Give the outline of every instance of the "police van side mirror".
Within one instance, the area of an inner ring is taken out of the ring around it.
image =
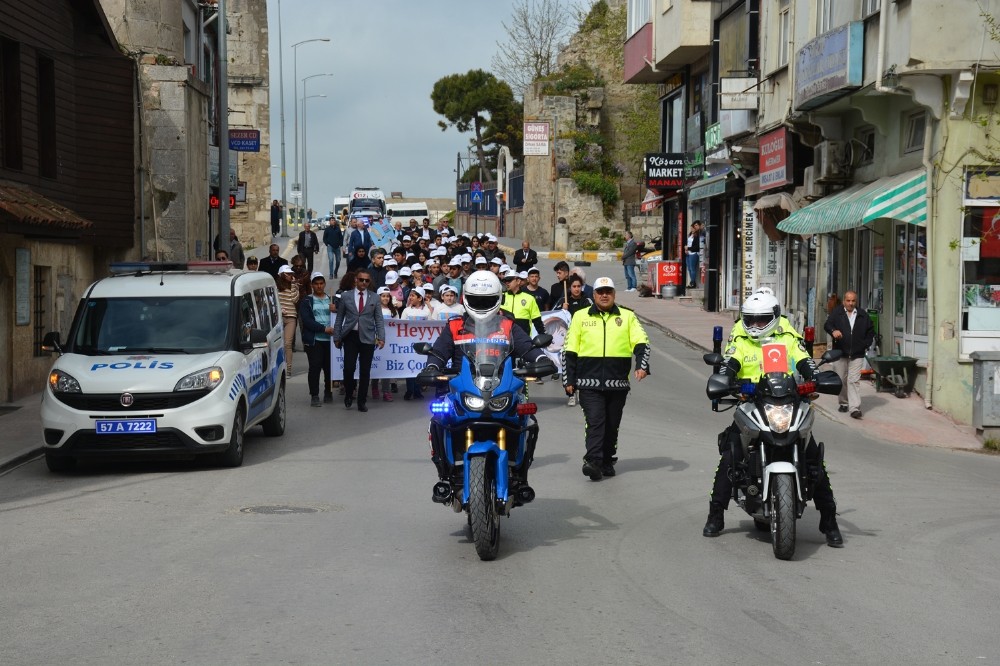
[[[41,346],[42,351],[51,352],[55,352],[62,354],[63,352],[60,341],[60,333],[57,331],[52,331],[45,334]]]
[[[266,331],[259,329],[251,329],[249,336],[249,340],[242,343],[240,347],[243,353],[247,353],[253,349],[260,348],[268,348],[268,339]]]

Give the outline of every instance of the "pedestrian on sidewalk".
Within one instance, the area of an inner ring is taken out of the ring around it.
[[[636,268],[636,258],[637,244],[631,231],[626,231],[624,235],[625,241],[623,248],[622,259],[626,281],[626,292],[632,292],[636,291],[637,285],[637,281],[635,272]]]
[[[530,248],[529,241],[524,240],[521,245],[521,249],[517,250],[513,256],[513,261],[518,272],[527,271],[535,266],[538,262],[537,252]]]
[[[281,229],[282,209],[281,205],[277,199],[273,199],[271,207],[270,216],[272,237],[276,237],[280,233]]]
[[[862,419],[862,412],[860,402],[860,379],[867,349],[873,344],[875,335],[874,326],[866,311],[857,309],[857,293],[849,290],[844,296],[842,304],[833,308],[824,326],[824,330],[833,337],[832,348],[842,350],[843,356],[834,363],[834,369],[841,378],[843,385],[839,398],[839,412],[849,412],[854,419]]]
[[[629,309],[615,304],[615,288],[611,278],[600,277],[594,283],[595,305],[578,312],[573,316],[562,351],[563,384],[568,395],[579,395],[579,402],[585,414],[586,428],[585,432],[586,450],[582,470],[592,481],[600,481],[604,476],[614,477],[619,427],[630,387],[629,380],[630,358],[635,357],[635,379],[640,382],[650,373],[648,336],[634,313]]]
[[[702,231],[702,224],[699,220],[695,220],[691,225],[690,232],[687,239],[686,248],[686,264],[688,276],[688,288],[696,288],[698,279],[700,272],[700,260],[701,252],[704,242],[704,237]]]
[[[303,225],[303,231],[299,233],[297,241],[297,253],[304,258],[306,266],[306,271],[311,275],[314,268],[314,260],[315,256],[319,251],[319,241],[317,235],[312,231],[310,222],[306,221]]]

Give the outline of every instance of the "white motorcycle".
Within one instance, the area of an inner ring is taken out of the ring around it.
[[[714,374],[709,378],[706,391],[716,412],[719,404],[730,404],[721,412],[735,407],[734,423],[740,434],[741,451],[733,450],[730,474],[733,485],[733,498],[752,518],[760,531],[770,531],[775,558],[786,560],[794,556],[796,537],[796,520],[802,516],[806,503],[812,499],[814,484],[823,460],[824,448],[822,443],[817,444],[811,435],[814,419],[810,396],[816,393],[839,395],[843,384],[840,378],[834,371],[821,371],[810,381],[798,381],[786,372],[764,373],[758,382],[741,382],[723,374]],[[718,368],[724,360],[720,353],[704,354],[704,362]],[[829,350],[822,356],[820,366],[838,359],[843,353],[838,350]]]

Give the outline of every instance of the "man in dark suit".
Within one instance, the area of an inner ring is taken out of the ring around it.
[[[340,298],[334,327],[333,340],[335,347],[344,349],[344,367],[345,405],[349,410],[352,405],[355,388],[360,386],[357,393],[358,412],[367,412],[366,400],[370,383],[370,372],[375,348],[383,348],[385,340],[384,323],[380,304],[374,292],[370,291],[371,275],[367,268],[356,272],[355,289],[343,292]],[[354,377],[356,367],[359,374],[358,381]]]
[[[306,272],[311,275],[313,271],[314,261],[314,257],[319,251],[319,241],[317,235],[311,229],[311,225],[308,221],[303,224],[303,230],[299,235],[297,241],[297,252],[306,260]]]
[[[367,224],[364,224],[359,220],[356,228],[351,233],[348,243],[348,257],[353,258],[356,254],[357,248],[364,247],[367,255],[370,255],[373,243],[371,235]]]
[[[521,249],[516,251],[512,257],[518,272],[527,271],[535,266],[538,262],[537,252],[531,249],[528,241],[524,240],[521,245]]]
[[[259,269],[268,273],[277,280],[278,271],[281,266],[289,264],[287,260],[279,255],[280,247],[276,244],[269,245],[269,254],[260,260],[259,265]]]

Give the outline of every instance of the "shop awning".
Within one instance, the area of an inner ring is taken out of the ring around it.
[[[754,210],[762,210],[768,208],[781,208],[789,212],[793,212],[799,210],[799,206],[788,193],[782,192],[762,196],[754,203]]]
[[[727,179],[733,168],[727,167],[723,172],[697,182],[691,186],[688,195],[688,201],[696,201],[725,193],[727,185]]]
[[[879,218],[889,218],[921,226],[927,225],[927,213],[926,189],[927,183],[926,172],[923,168],[886,179],[885,190],[872,202],[863,219],[865,225]]]
[[[853,186],[792,213],[778,225],[778,229],[787,233],[802,235],[837,232],[859,227],[876,219],[889,217],[906,221],[921,219],[926,220],[926,199],[923,192],[915,183],[923,173],[922,169],[880,179],[871,183]],[[919,191],[917,197],[912,196]]]

